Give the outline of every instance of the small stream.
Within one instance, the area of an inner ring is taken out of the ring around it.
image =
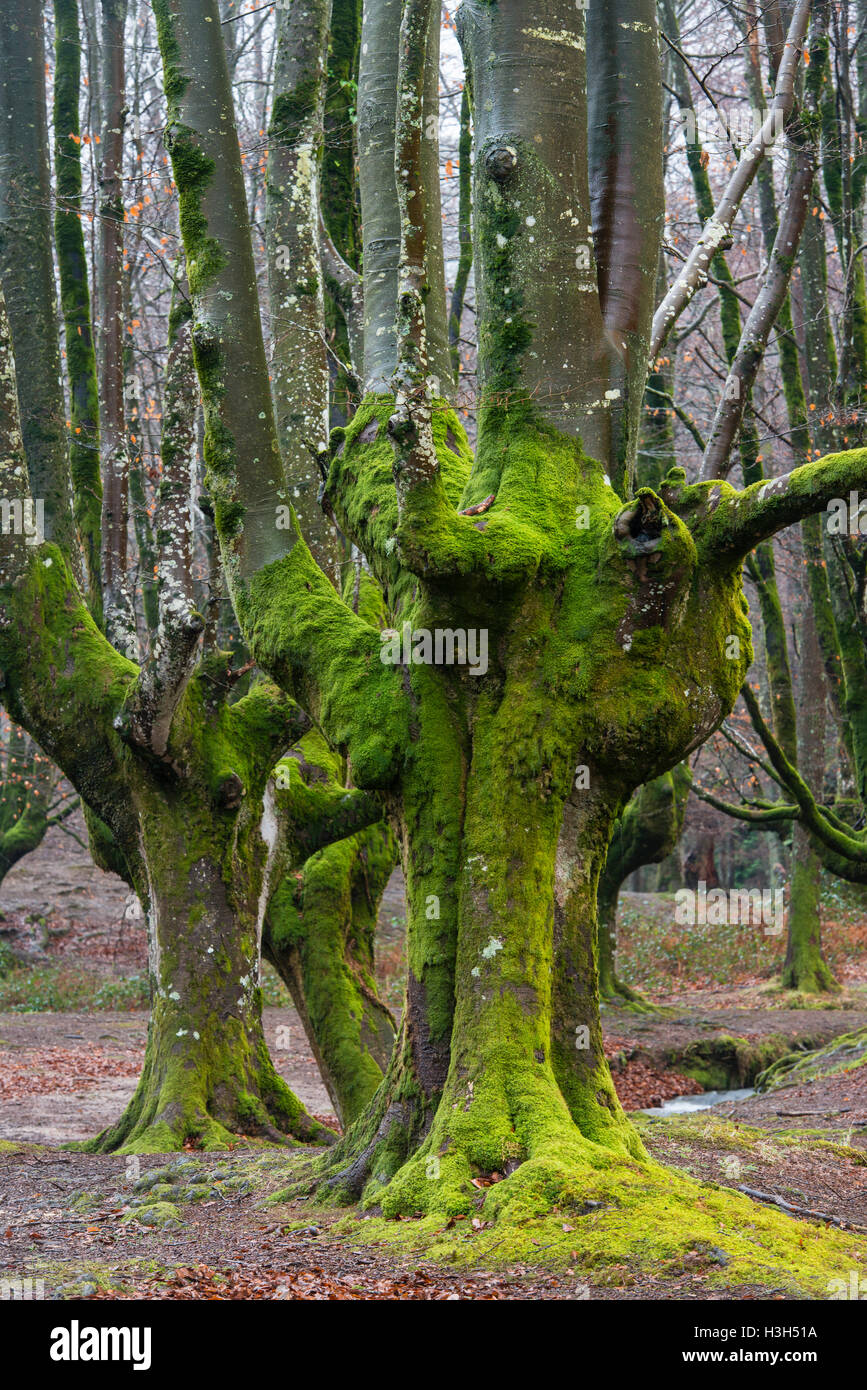
[[[643,1109],[640,1113],[653,1116],[661,1116],[687,1114],[708,1109],[723,1103],[743,1100],[755,1094],[754,1088],[720,1091],[711,1091],[675,1097],[665,1101],[661,1107]]]

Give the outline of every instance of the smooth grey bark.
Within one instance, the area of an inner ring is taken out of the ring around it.
[[[0,9],[0,271],[18,367],[18,394],[24,446],[33,497],[44,505],[45,536],[61,545],[71,558],[78,554],[69,501],[71,491],[65,409],[57,334],[45,330],[56,323],[57,303],[52,255],[51,194],[48,155],[48,126],[44,79],[45,54],[41,5],[35,0],[14,0]]]
[[[397,360],[396,319],[398,266],[400,254],[400,217],[395,177],[395,132],[401,10],[400,0],[379,0],[364,7],[358,93],[359,184],[362,215],[364,283],[364,392],[389,393]],[[452,373],[448,343],[439,182],[438,125],[438,99],[439,15],[432,15],[427,40],[423,117],[422,163],[427,230],[426,295],[426,322],[429,344],[429,368],[436,394],[451,395]]]
[[[544,28],[528,24],[526,7],[517,0],[491,5],[481,0],[466,0],[458,12],[460,38],[471,87],[475,138],[473,196],[479,350],[478,367],[481,404],[507,406],[529,401],[541,418],[567,435],[581,435],[586,453],[602,461],[609,460],[611,435],[609,346],[598,299],[596,266],[592,250],[585,91],[585,29],[583,12],[568,0],[556,0],[546,8]]]
[[[466,292],[473,259],[471,216],[472,188],[472,140],[469,91],[465,83],[461,99],[458,173],[459,183],[458,235],[460,249],[458,266],[450,302],[449,321],[449,340],[454,377],[459,380],[461,367],[460,348],[461,331]]]
[[[594,247],[598,271],[601,307],[612,356],[611,388],[620,392],[611,402],[613,445],[612,475],[628,486],[634,478],[657,280],[657,257],[664,221],[662,90],[655,0],[591,0],[587,18],[588,114],[590,184]]]
[[[244,183],[238,155],[238,137],[232,103],[223,99],[230,86],[216,0],[203,0],[209,23],[201,24],[202,4],[194,0],[159,0],[155,8],[161,36],[169,29],[177,42],[184,84],[178,117],[168,127],[165,140],[174,159],[184,158],[199,172],[194,193],[181,211],[181,226],[187,248],[190,290],[198,306],[192,334],[197,369],[219,380],[219,388],[205,399],[206,429],[220,444],[206,453],[209,487],[217,512],[232,518],[232,538],[222,554],[230,588],[288,552],[294,542],[294,531],[278,528],[278,507],[288,500],[268,378],[268,369],[258,308],[257,287]],[[218,187],[205,175],[214,166],[226,172]],[[208,262],[219,259],[219,274],[210,276]],[[215,91],[209,75],[217,70],[222,80]],[[207,221],[207,238],[201,235],[199,217]]]

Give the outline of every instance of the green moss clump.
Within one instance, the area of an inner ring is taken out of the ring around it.
[[[161,1229],[179,1226],[183,1223],[179,1208],[172,1201],[160,1200],[151,1204],[146,1205],[124,1215],[121,1219],[124,1223],[135,1222],[141,1225]]]

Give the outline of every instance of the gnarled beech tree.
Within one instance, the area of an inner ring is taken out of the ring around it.
[[[156,521],[158,619],[139,662],[128,657],[129,624],[113,624],[114,643],[99,626],[126,586],[119,536],[100,537],[99,474],[93,463],[99,426],[85,253],[80,218],[77,10],[72,0],[57,0],[58,72],[54,125],[63,177],[56,229],[73,432],[72,469],[59,364],[59,332],[52,257],[45,89],[32,75],[44,73],[43,18],[38,0],[20,0],[0,16],[0,271],[10,310],[0,294],[0,496],[12,513],[44,503],[45,541],[6,525],[0,538],[0,695],[6,708],[73,783],[86,807],[95,855],[125,878],[141,900],[147,919],[152,1007],[143,1075],[127,1111],[89,1147],[154,1152],[193,1144],[219,1148],[238,1133],[329,1142],[334,1136],[306,1112],[273,1068],[262,1028],[259,965],[267,915],[269,950],[280,967],[293,948],[302,960],[291,981],[339,1114],[349,1120],[376,1089],[390,1052],[392,1024],[372,985],[371,944],[378,897],[394,856],[382,830],[347,850],[344,901],[285,902],[284,879],[312,878],[322,850],[374,825],[383,813],[376,797],[346,787],[342,763],[325,751],[308,715],[270,680],[258,680],[238,699],[238,670],[193,602],[190,481],[199,393],[191,358],[191,327],[181,294],[172,314],[163,397],[162,472]],[[106,526],[126,529],[125,483],[116,476]],[[99,559],[113,555],[110,583]],[[37,186],[46,194],[36,200],[24,192]],[[365,897],[356,882],[368,870]]]
[[[225,569],[242,631],[257,662],[299,702],[350,766],[355,785],[383,794],[401,844],[408,894],[408,986],[400,1033],[386,1077],[374,1100],[317,1172],[327,1192],[381,1206],[385,1215],[470,1211],[476,1174],[507,1175],[487,1192],[483,1213],[491,1217],[521,1198],[543,1206],[603,1165],[644,1158],[640,1140],[620,1108],[603,1054],[598,1015],[596,888],[614,822],[634,787],[675,767],[731,710],[752,654],[741,572],[744,557],[763,540],[867,480],[867,452],[837,454],[740,491],[724,480],[690,484],[675,467],[656,490],[631,484],[651,334],[662,217],[660,79],[654,4],[592,1],[587,16],[573,1],[464,0],[458,15],[474,114],[474,241],[479,323],[479,435],[474,453],[450,404],[433,393],[425,309],[442,278],[421,190],[431,131],[422,121],[430,0],[403,0],[397,47],[397,105],[393,148],[400,256],[375,270],[377,297],[387,276],[395,330],[377,334],[375,376],[353,420],[334,442],[325,496],[343,531],[365,555],[395,624],[415,634],[480,630],[488,635],[487,671],[421,658],[400,666],[381,659],[380,632],[342,604],[299,534],[285,555],[272,519],[281,494],[281,467],[262,340],[240,159],[216,0],[156,0],[173,158],[194,310],[192,337],[206,420],[206,452]],[[687,284],[667,298],[665,329],[693,292]],[[380,23],[389,4],[368,0],[366,26]],[[701,256],[687,263],[689,276],[704,274]]]

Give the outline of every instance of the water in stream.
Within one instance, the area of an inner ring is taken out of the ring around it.
[[[641,1113],[656,1116],[687,1114],[711,1108],[725,1102],[733,1102],[745,1099],[756,1093],[752,1088],[721,1091],[709,1091],[696,1094],[675,1097],[665,1101],[661,1107],[644,1109]]]

